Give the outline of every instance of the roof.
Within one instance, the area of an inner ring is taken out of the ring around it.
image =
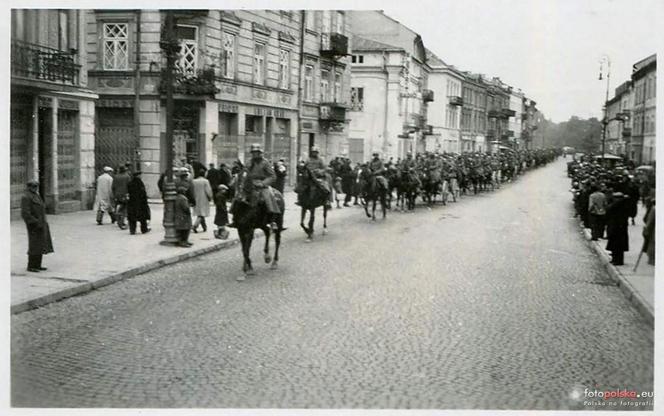
[[[430,65],[435,66],[448,66],[444,61],[427,48],[425,48],[427,61]]]
[[[355,34],[352,38],[352,50],[355,51],[381,50],[393,50],[404,51],[403,48],[364,38]]]

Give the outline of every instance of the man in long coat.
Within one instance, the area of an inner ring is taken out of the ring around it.
[[[609,204],[606,211],[607,231],[608,242],[606,249],[611,252],[612,259],[611,263],[615,265],[624,265],[624,252],[629,250],[628,226],[629,208],[629,202],[627,196],[620,192],[615,192],[612,197],[612,201]]]
[[[21,215],[27,227],[28,241],[28,263],[27,270],[31,272],[37,272],[47,270],[42,264],[42,255],[54,252],[49,227],[46,218],[45,205],[41,197],[38,192],[39,184],[36,180],[28,182],[26,191],[22,197],[21,202]]]
[[[126,229],[125,220],[127,213],[128,191],[127,185],[131,179],[130,175],[127,173],[127,169],[124,165],[119,168],[119,173],[113,178],[112,189],[113,196],[116,206],[117,223],[120,229]]]
[[[250,150],[252,157],[246,168],[246,177],[242,188],[240,198],[250,203],[254,202],[264,205],[270,218],[269,225],[273,230],[277,230],[278,226],[275,216],[282,214],[276,197],[273,193],[271,186],[277,178],[271,165],[263,156],[262,148],[260,144],[252,144]],[[252,194],[257,195],[256,199],[252,198]]]
[[[129,194],[127,209],[130,234],[135,234],[137,222],[140,222],[141,232],[145,233],[149,232],[148,223],[151,217],[150,209],[148,204],[148,200],[145,186],[141,179],[141,172],[139,171],[134,172],[132,180],[128,184],[128,196]]]
[[[331,208],[331,204],[333,200],[332,187],[330,183],[331,182],[325,162],[319,157],[319,147],[313,146],[310,151],[310,156],[305,165],[305,169],[304,184],[305,182],[304,192],[308,192],[311,187],[316,186],[325,192],[328,197],[328,208]]]
[[[204,176],[204,172],[200,170],[197,177],[193,181],[193,188],[194,198],[196,202],[194,209],[194,215],[196,219],[193,224],[192,231],[197,234],[198,225],[202,225],[203,232],[207,232],[207,226],[205,218],[210,215],[210,201],[213,200],[213,194],[210,182]]]
[[[113,178],[111,174],[114,170],[108,166],[103,168],[104,173],[97,178],[97,187],[94,208],[97,212],[96,219],[98,225],[102,225],[104,211],[108,213],[113,223],[115,220],[113,205],[113,189],[112,191]]]

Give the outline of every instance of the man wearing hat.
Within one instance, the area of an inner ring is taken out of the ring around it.
[[[384,189],[388,189],[388,185],[387,181],[384,176],[383,176],[385,172],[385,168],[383,162],[379,156],[379,152],[374,151],[372,155],[373,157],[369,164],[368,163],[368,168],[376,182],[381,184]]]
[[[242,190],[243,194],[242,196],[245,200],[250,201],[252,188],[258,191],[258,202],[265,204],[268,213],[272,218],[269,225],[273,230],[277,230],[277,223],[273,217],[282,213],[276,199],[272,192],[271,185],[275,182],[276,176],[270,164],[263,156],[263,151],[260,144],[252,144],[250,150],[252,157],[247,166],[247,176],[245,181],[245,185]]]
[[[287,173],[287,167],[284,158],[280,158],[274,165],[274,169],[276,177],[274,188],[283,194],[284,190]]]
[[[128,190],[128,194],[127,213],[130,231],[130,234],[135,234],[137,222],[140,222],[140,229],[143,234],[149,232],[148,223],[151,217],[146,190],[141,178],[141,171],[137,171],[133,173],[133,177],[127,186]]]
[[[28,261],[27,270],[30,272],[38,272],[47,270],[42,264],[42,255],[54,252],[49,227],[46,218],[45,205],[41,197],[38,192],[39,184],[37,181],[31,181],[27,183],[27,188],[21,200],[21,215],[27,227],[28,241]]]
[[[125,222],[128,198],[128,190],[127,186],[131,179],[130,175],[127,172],[127,168],[124,166],[119,166],[119,173],[113,178],[112,187],[113,196],[116,206],[117,223],[120,229],[125,229]]]
[[[108,213],[113,224],[115,220],[113,205],[113,189],[112,191],[113,178],[111,175],[113,169],[107,166],[103,168],[103,172],[97,179],[97,185],[95,202],[94,207],[97,213],[96,220],[98,225],[102,225],[104,212]]]
[[[332,190],[327,178],[327,167],[324,161],[319,156],[319,148],[313,145],[310,151],[310,156],[305,165],[304,187],[303,191],[306,192],[314,185],[324,191],[328,197],[327,207],[331,209],[331,204],[333,200]]]

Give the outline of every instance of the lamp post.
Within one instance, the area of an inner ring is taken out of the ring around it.
[[[609,92],[610,80],[610,73],[611,63],[610,59],[608,55],[604,54],[599,61],[600,65],[599,81],[603,79],[603,69],[606,64],[606,76],[607,84],[606,89],[605,100],[603,110],[604,115],[602,122],[603,127],[602,132],[602,164],[605,165],[606,164],[605,157],[605,150],[606,132],[608,123],[607,118]]]
[[[173,139],[174,121],[173,117],[174,107],[173,99],[175,59],[180,50],[180,46],[175,31],[175,19],[173,10],[167,10],[160,46],[166,56],[166,69],[163,74],[166,93],[166,175],[163,187],[164,212],[163,221],[165,232],[164,240],[160,243],[164,245],[174,245],[178,241],[175,229],[175,199],[176,195],[173,174]]]

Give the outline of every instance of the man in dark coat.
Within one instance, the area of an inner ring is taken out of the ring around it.
[[[629,250],[628,225],[629,209],[629,205],[628,197],[620,192],[615,192],[612,196],[612,201],[608,204],[606,212],[607,230],[608,243],[606,249],[611,252],[612,257],[611,263],[615,265],[624,265],[624,252]]]
[[[281,158],[278,162],[274,163],[273,169],[275,173],[276,178],[274,184],[274,188],[283,194],[284,192],[285,185],[288,167],[287,167],[283,158]]]
[[[127,169],[124,165],[119,168],[119,173],[114,177],[112,185],[112,191],[116,206],[117,223],[120,229],[125,229],[125,219],[127,215],[128,190],[127,186],[132,177],[127,173]]]
[[[208,180],[214,196],[218,190],[219,185],[222,184],[222,173],[220,169],[215,168],[213,163],[209,163],[209,169],[207,170],[206,177]]]
[[[141,172],[139,171],[134,172],[132,180],[127,184],[129,197],[128,199],[127,210],[130,234],[135,234],[137,222],[140,222],[141,232],[145,234],[151,230],[148,227],[148,222],[151,218],[147,195],[145,186],[141,179]]]
[[[31,272],[37,272],[47,270],[42,264],[42,255],[54,252],[49,227],[47,222],[44,202],[38,192],[39,184],[37,181],[30,181],[27,185],[27,189],[21,200],[21,215],[26,224],[29,244],[28,251],[28,263],[27,270]]]

